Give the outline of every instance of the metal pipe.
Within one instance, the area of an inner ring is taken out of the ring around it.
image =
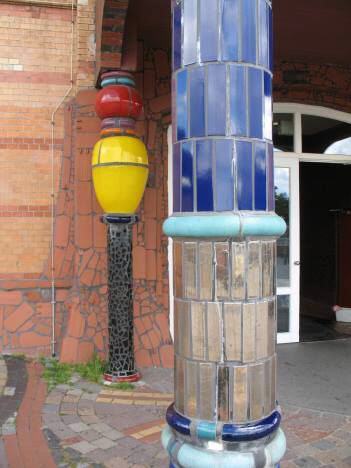
[[[54,152],[55,130],[55,122],[56,114],[73,89],[73,63],[74,43],[75,23],[74,18],[75,0],[72,0],[71,5],[71,40],[70,63],[70,84],[64,95],[59,102],[52,113],[51,118],[51,195],[50,193],[51,201],[51,302],[52,326],[51,349],[52,358],[56,356],[55,343],[56,345],[55,327],[56,311],[55,288],[55,263],[54,265],[55,257],[54,251],[55,243],[55,173]]]

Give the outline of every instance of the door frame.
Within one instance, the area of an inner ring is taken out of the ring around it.
[[[290,212],[290,221],[293,225],[290,233],[291,247],[289,256],[291,272],[291,282],[298,282],[298,286],[291,284],[291,290],[295,297],[291,297],[290,310],[290,329],[289,333],[278,333],[278,343],[290,343],[299,341],[300,307],[300,265],[295,265],[294,262],[300,262],[300,201],[299,166],[300,162],[329,163],[351,165],[351,156],[345,155],[314,154],[302,153],[302,115],[311,115],[338,120],[351,124],[351,114],[324,107],[290,103],[275,103],[273,106],[273,113],[288,113],[294,115],[294,152],[274,152],[274,165],[291,164],[296,168],[291,173],[291,182],[290,187],[292,192],[291,197],[293,206]],[[283,287],[279,289],[283,292]]]
[[[287,157],[280,154],[275,154],[274,161],[274,167],[286,167],[290,169],[289,212],[289,267],[290,287],[277,287],[277,296],[282,295],[289,295],[290,299],[289,322],[289,332],[285,332],[277,333],[277,340],[278,344],[282,344],[295,342],[299,342],[300,296],[300,206],[299,167],[299,160],[295,157]]]

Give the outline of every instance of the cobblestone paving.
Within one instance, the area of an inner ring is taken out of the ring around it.
[[[75,388],[60,385],[48,396],[42,413],[47,436],[56,442],[52,446],[55,459],[59,466],[67,466],[74,461],[86,466],[117,468],[167,467],[167,458],[160,444],[160,433],[164,424],[165,405],[171,400],[171,372],[166,379],[164,370],[157,380],[157,371],[148,371],[143,386],[139,386],[132,392],[124,392],[76,381]],[[342,468],[351,467],[351,418],[341,415],[308,410],[286,405],[283,409],[283,425],[288,441],[288,451],[281,465],[282,468],[301,467],[311,468],[320,466]]]
[[[3,391],[6,385],[7,379],[7,367],[4,359],[3,356],[0,355],[0,397],[3,393]]]
[[[29,378],[27,388],[19,410],[15,434],[2,435],[0,439],[0,468],[17,468],[23,466],[37,468],[38,456],[44,464],[39,466],[67,468],[168,468],[168,459],[160,443],[160,433],[165,423],[164,418],[165,408],[171,400],[172,372],[160,369],[149,369],[144,371],[144,382],[137,385],[133,391],[122,392],[113,388],[91,384],[75,378],[70,385],[60,385],[45,397],[45,385],[40,379],[40,366],[34,363],[27,365]],[[351,417],[332,413],[327,413],[286,405],[283,409],[283,425],[288,441],[288,451],[281,465],[282,468],[293,468],[300,467],[313,468],[319,466],[341,468],[351,467]],[[26,382],[26,375],[18,371],[19,376],[15,385],[16,389],[23,388]],[[15,375],[10,368],[8,374]],[[9,386],[9,378],[5,385]]]
[[[73,463],[79,463],[85,466],[115,468],[131,467],[135,468],[148,467],[163,468],[167,466],[167,457],[160,443],[160,434],[165,423],[164,418],[165,409],[173,399],[170,391],[159,392],[160,382],[153,388],[145,382],[136,386],[135,390],[126,392],[79,381],[73,386],[60,385],[47,396],[46,403],[42,410],[46,436],[56,462],[60,467],[69,466]]]

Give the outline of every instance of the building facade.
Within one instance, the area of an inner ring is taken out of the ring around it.
[[[121,69],[133,73],[144,103],[144,113],[137,123],[137,131],[149,150],[150,175],[139,213],[140,220],[133,229],[133,248],[135,351],[137,366],[173,366],[173,342],[170,330],[173,312],[168,300],[173,294],[168,241],[161,228],[172,208],[169,201],[172,185],[168,128],[172,121],[171,90],[171,3],[159,0],[4,0],[0,6],[0,168],[0,351],[35,356],[55,353],[63,361],[85,361],[96,351],[105,357],[108,343],[107,306],[106,227],[100,221],[101,210],[96,201],[91,180],[91,159],[93,146],[99,138],[100,122],[93,109],[101,71]],[[298,341],[301,304],[309,317],[326,317],[333,302],[343,306],[351,305],[347,294],[348,264],[341,259],[347,257],[348,197],[345,193],[324,208],[308,231],[299,228],[307,225],[318,199],[307,196],[317,171],[327,191],[346,184],[339,170],[348,160],[347,140],[350,136],[351,110],[350,97],[351,75],[347,37],[351,21],[351,7],[348,0],[293,2],[274,0],[275,56],[273,90],[276,114],[273,123],[276,163],[278,212],[289,224],[288,234],[278,243],[278,338],[281,342]],[[326,161],[334,172],[335,188],[324,171]],[[342,147],[329,149],[335,142],[345,142]],[[341,210],[339,215],[329,214],[332,209]],[[327,288],[336,275],[339,281]],[[319,193],[317,183],[311,192]],[[315,282],[316,267],[320,273]]]

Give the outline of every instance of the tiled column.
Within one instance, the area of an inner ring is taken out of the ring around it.
[[[167,411],[168,426],[163,433],[163,444],[170,454],[171,467],[273,467],[278,465],[285,451],[285,436],[279,427],[281,418],[276,401],[276,286],[275,281],[276,239],[286,231],[284,221],[274,214],[272,123],[272,76],[271,39],[272,27],[271,2],[264,0],[180,0],[173,2],[173,214],[164,224],[164,232],[174,240],[175,402]]]
[[[148,159],[145,145],[136,135],[135,122],[142,110],[142,99],[137,90],[135,80],[131,74],[119,71],[109,71],[101,74],[101,89],[96,97],[95,108],[97,114],[101,119],[101,138],[94,147],[92,161],[92,171],[94,187],[97,199],[104,212],[101,220],[107,225],[108,239],[108,301],[109,323],[109,354],[108,367],[104,377],[106,383],[138,381],[141,374],[135,369],[133,334],[133,303],[132,290],[133,286],[132,263],[132,226],[137,220],[135,213],[142,198],[148,177]]]

